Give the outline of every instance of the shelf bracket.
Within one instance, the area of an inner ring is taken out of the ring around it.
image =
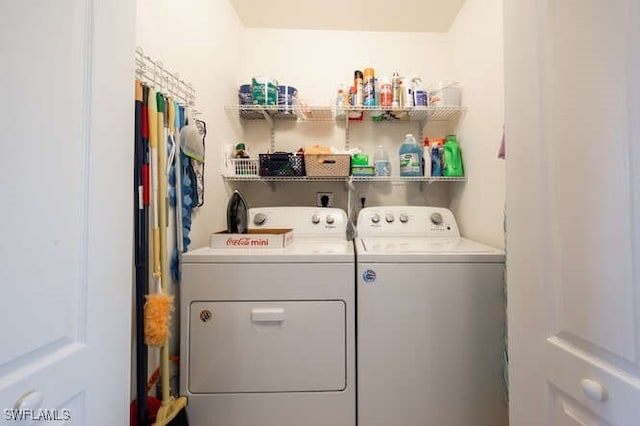
[[[275,131],[273,121],[271,121],[270,130],[270,151],[271,153],[276,152],[275,145]]]
[[[350,134],[349,119],[349,115],[347,111],[345,114],[345,137],[344,148],[345,150],[349,150],[350,142]]]
[[[349,196],[351,192],[356,190],[355,184],[354,184],[352,176],[349,176],[349,177],[345,179],[345,191],[346,191]]]
[[[421,146],[424,140],[424,130],[427,124],[428,120],[426,117],[425,119],[418,121],[418,125],[419,127],[418,132],[419,138],[418,142]]]
[[[272,129],[274,124],[274,123],[273,119],[269,113],[266,109],[262,108],[260,111],[264,117],[265,119],[269,124]]]

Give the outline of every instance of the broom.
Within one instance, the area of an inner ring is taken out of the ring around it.
[[[145,194],[148,190],[148,185],[145,185],[145,136],[147,135],[145,95],[145,90],[141,81],[136,79],[135,84],[135,114],[134,161],[134,205],[135,213],[134,217],[135,249],[135,286],[136,328],[136,401],[132,402],[131,424],[145,426],[148,412],[147,395],[145,386],[148,364],[147,348],[144,341],[144,321],[143,308],[145,301],[145,296],[148,290],[148,263],[147,259],[148,253],[147,234],[148,227],[147,220],[148,214]]]

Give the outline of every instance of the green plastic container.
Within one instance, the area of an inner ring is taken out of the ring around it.
[[[278,91],[278,82],[274,79],[261,76],[252,78],[252,101],[254,105],[261,105],[268,106],[277,105]]]
[[[444,165],[442,175],[446,177],[462,177],[464,175],[461,151],[455,135],[446,135],[445,142],[443,149],[443,155]]]

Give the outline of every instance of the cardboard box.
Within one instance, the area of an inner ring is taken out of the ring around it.
[[[251,229],[245,234],[231,234],[226,231],[217,232],[211,235],[210,244],[211,248],[235,248],[244,249],[248,248],[255,249],[282,248],[287,247],[293,240],[293,229]]]

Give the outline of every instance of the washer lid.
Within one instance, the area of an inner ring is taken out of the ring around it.
[[[435,238],[413,237],[366,237],[356,240],[356,248],[359,260],[368,261],[404,263],[409,262],[413,263],[420,262],[492,262],[504,262],[504,252],[489,246],[464,238]]]
[[[354,250],[353,243],[340,238],[302,238],[295,238],[290,246],[283,248],[265,249],[219,248],[215,249],[208,247],[192,250],[182,255],[182,264],[191,263],[354,263]]]

